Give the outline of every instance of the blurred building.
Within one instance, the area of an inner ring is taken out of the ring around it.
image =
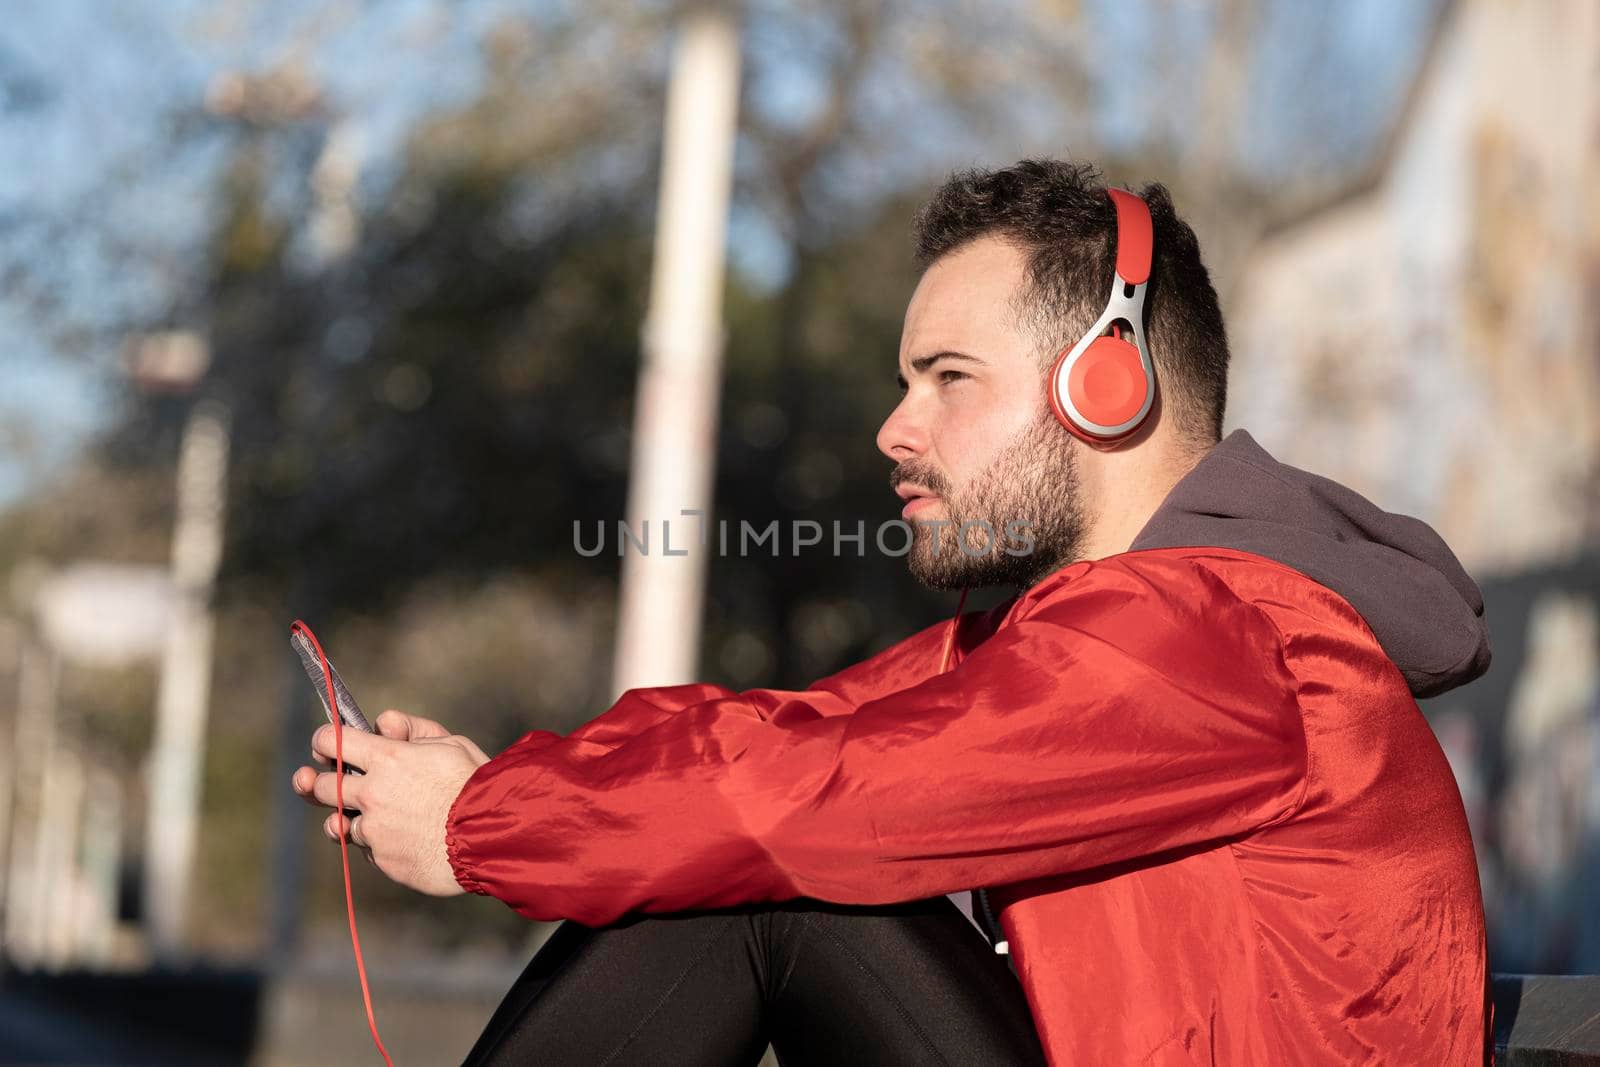
[[[1583,0],[1550,3],[1464,0],[1449,6],[1390,140],[1367,171],[1340,195],[1271,229],[1243,266],[1234,303],[1235,368],[1229,421],[1249,428],[1278,458],[1348,483],[1387,508],[1421,516],[1440,531],[1485,589],[1496,661],[1486,679],[1425,707],[1458,773],[1478,842],[1497,970],[1600,971],[1600,923],[1587,891],[1600,874],[1600,545],[1600,63],[1600,6]]]

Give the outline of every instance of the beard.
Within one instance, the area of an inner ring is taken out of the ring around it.
[[[1003,585],[1023,589],[1077,559],[1087,524],[1076,467],[1076,455],[1067,433],[1048,411],[1043,417],[1017,435],[987,467],[958,488],[932,466],[913,460],[899,464],[891,474],[891,488],[908,481],[925,487],[942,500],[946,514],[944,521],[910,520],[915,534],[908,560],[914,578],[940,591]]]

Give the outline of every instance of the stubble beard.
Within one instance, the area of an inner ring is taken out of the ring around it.
[[[943,501],[945,526],[935,526],[930,520],[910,520],[915,536],[907,561],[914,578],[933,589],[947,590],[1007,585],[1020,591],[1078,558],[1087,525],[1076,468],[1076,455],[1065,431],[1048,411],[1008,445],[988,468],[957,489],[941,473],[910,460],[896,468],[890,484],[909,481],[926,487]]]

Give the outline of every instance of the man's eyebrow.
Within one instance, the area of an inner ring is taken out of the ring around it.
[[[912,360],[910,365],[914,373],[920,374],[926,371],[935,363],[942,359],[954,359],[982,365],[986,362],[975,356],[963,352],[952,350],[942,350]],[[903,388],[907,385],[906,380],[902,374],[897,373],[896,377],[897,383]]]
[[[919,357],[911,362],[912,371],[920,374],[925,371],[933,364],[941,359],[954,359],[981,364],[985,362],[971,354],[950,350],[943,350],[925,356]]]

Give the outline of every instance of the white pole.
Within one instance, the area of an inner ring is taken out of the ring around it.
[[[26,636],[20,650],[16,728],[13,831],[9,852],[9,869],[0,872],[7,880],[4,938],[8,956],[26,966],[38,965],[44,951],[44,911],[50,888],[44,881],[47,844],[42,833],[45,773],[55,759],[56,704],[59,678],[59,660],[53,651]]]
[[[78,754],[66,745],[58,745],[44,772],[38,828],[36,884],[43,889],[37,918],[43,962],[48,969],[60,970],[72,962],[74,946],[73,938],[81,892],[81,881],[77,864],[80,843],[81,817],[85,781],[83,763]]]
[[[700,544],[701,531],[709,527],[722,342],[721,307],[739,85],[738,30],[731,16],[719,6],[689,12],[681,25],[667,101],[664,152],[649,308],[643,331],[643,362],[637,396],[627,522],[636,537],[649,525],[649,552],[628,545],[623,561],[613,689],[617,694],[631,687],[692,682],[697,662],[707,549]]]
[[[13,862],[11,846],[14,827],[14,797],[21,712],[17,705],[21,703],[20,698],[12,707],[12,712],[0,725],[0,961],[5,955],[6,916],[8,911],[9,881],[7,874]],[[9,667],[5,672],[10,682],[20,686],[24,640],[20,626],[10,620],[0,619],[0,652]]]
[[[104,967],[111,962],[115,938],[118,885],[123,829],[123,790],[116,776],[98,769],[89,776],[82,821],[82,897],[75,919],[72,940],[74,958],[95,967]]]
[[[188,419],[180,448],[177,476],[177,511],[172,553],[173,610],[163,656],[157,700],[155,736],[149,766],[149,804],[146,829],[144,901],[153,952],[167,958],[182,952],[196,846],[213,640],[212,591],[221,556],[224,505],[229,438],[227,410],[214,402],[199,402]]]

